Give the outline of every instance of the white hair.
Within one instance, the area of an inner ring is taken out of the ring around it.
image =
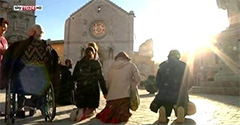
[[[44,31],[42,26],[38,24],[36,24],[32,26],[31,27],[29,31],[32,31],[30,30],[35,31],[36,34],[34,36],[35,38],[40,39],[41,39],[42,35],[43,35]]]

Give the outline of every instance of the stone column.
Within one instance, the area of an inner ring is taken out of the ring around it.
[[[229,22],[230,26],[237,25],[239,25],[240,21],[240,0],[217,0],[217,4],[220,9],[222,9],[227,10],[228,14]]]

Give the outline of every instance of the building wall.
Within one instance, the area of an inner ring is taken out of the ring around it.
[[[203,48],[196,51],[195,61],[194,59],[193,66],[191,68],[192,74],[193,72],[194,85],[199,86],[203,85],[205,82],[210,81],[214,81],[214,77],[217,72],[218,72],[219,64],[219,57],[209,48]]]
[[[134,53],[134,56],[133,61],[136,65],[140,73],[141,77],[141,79],[142,81],[147,79],[149,75],[153,75],[156,76],[157,67],[155,67],[155,64],[153,60],[152,62],[153,54],[153,43],[152,39],[148,39],[150,40],[147,40],[143,43],[140,45],[139,50],[139,51]]]
[[[35,5],[36,1],[37,0],[3,0],[1,1],[0,2],[0,15],[8,20],[9,24],[8,29],[5,35],[6,37],[6,38],[10,44],[19,40],[21,40],[27,38],[27,33],[29,28],[34,24],[35,24],[35,12],[33,11],[14,11],[13,8],[14,5]]]
[[[48,40],[48,42],[58,54],[59,57],[61,62],[62,62],[66,61],[64,59],[64,44],[63,46],[64,41],[63,40],[59,40],[55,41]]]
[[[80,59],[83,55],[83,51],[86,46],[88,42],[96,42],[99,47],[99,53],[101,61],[103,64],[103,69],[105,74],[113,60],[114,56],[121,51],[125,51],[127,53],[133,58],[133,20],[134,16],[133,12],[128,13],[116,5],[112,3],[108,0],[92,0],[84,6],[75,12],[67,19],[65,23],[64,50],[64,58],[72,58],[74,62]],[[106,34],[101,37],[95,37],[93,34],[93,23],[96,21],[102,21],[105,26],[103,30]]]
[[[143,56],[146,56],[153,57],[153,40],[151,39],[146,40],[143,44],[140,45],[139,50],[139,54]]]
[[[240,1],[238,0],[216,0],[218,5],[219,9],[223,9],[228,11],[229,25],[227,29],[216,35],[215,40],[216,38],[216,43],[212,43],[213,47],[208,49],[203,50],[198,52],[196,55],[194,66],[194,71],[195,85],[204,86],[208,81],[212,81],[213,82],[217,85],[222,86],[224,84],[228,84],[223,86],[231,87],[235,85],[233,84],[240,84],[240,72],[239,68],[240,64],[240,46],[239,48],[240,42],[240,7]]]
[[[154,62],[151,59],[152,57],[145,56],[139,55],[139,52],[135,52],[133,60],[137,67],[140,73],[141,77],[141,79],[142,81],[147,79],[149,75],[153,75],[156,76],[156,72],[155,72],[156,70],[154,66]]]

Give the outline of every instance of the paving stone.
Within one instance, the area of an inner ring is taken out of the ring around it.
[[[186,116],[186,119],[184,125],[240,125],[240,109],[239,111],[240,103],[240,97],[238,96],[215,95],[203,94],[190,94],[190,99],[196,106],[197,110],[196,114],[190,116]],[[25,124],[60,125],[65,125],[72,124],[76,125],[80,124],[89,125],[99,125],[104,124],[99,120],[94,118],[94,116],[90,118],[80,122],[76,123],[69,120],[69,115],[71,111],[76,106],[72,105],[68,105],[70,106],[65,106],[57,107],[57,114],[53,122],[49,123],[44,121],[44,118],[39,114],[41,114],[39,110],[37,110],[37,113],[32,117],[27,118],[23,119],[16,119],[16,125]],[[163,125],[157,122],[158,117],[158,113],[151,112],[149,108],[150,103],[154,98],[154,94],[150,95],[144,90],[139,90],[141,97],[141,103],[139,108],[136,112],[132,112],[132,116],[126,124],[129,125],[150,124],[154,124]],[[5,91],[1,89],[0,94],[0,110],[4,110],[5,95]],[[174,110],[169,118],[167,125],[182,125],[180,124],[176,124],[174,120],[176,119],[174,112]],[[95,111],[99,112],[103,109],[106,103],[104,98],[101,96],[100,107]],[[0,117],[0,125],[4,125],[4,117]],[[123,123],[118,125],[125,125]],[[110,125],[112,124],[107,124]]]

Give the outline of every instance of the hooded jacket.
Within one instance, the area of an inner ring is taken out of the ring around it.
[[[108,90],[107,101],[111,100],[122,99],[120,98],[130,97],[130,86],[135,87],[140,83],[140,75],[136,65],[131,62],[127,60],[122,58],[118,58],[117,60],[113,62],[109,70],[107,78],[107,86]]]

